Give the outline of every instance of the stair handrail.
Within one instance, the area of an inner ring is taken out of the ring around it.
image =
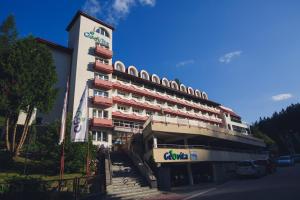
[[[145,178],[149,184],[150,184],[151,188],[157,188],[157,180],[153,172],[147,163],[142,160],[139,155],[134,152],[131,149],[129,152],[129,155],[134,163],[136,165],[140,172]]]

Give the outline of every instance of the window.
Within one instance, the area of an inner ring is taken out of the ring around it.
[[[119,95],[126,97],[129,95],[128,93],[118,90],[117,93]]]
[[[117,77],[117,80],[127,83],[131,82],[127,79],[124,79],[120,77]]]
[[[183,109],[184,107],[181,105],[177,105],[178,110],[179,109]]]
[[[174,107],[175,105],[171,103],[167,102],[169,103],[167,103],[169,107]]]
[[[143,87],[143,84],[142,84],[135,82],[132,81],[132,84],[139,87]]]
[[[135,94],[132,94],[132,98],[139,100],[143,99],[141,98],[143,97]]]
[[[108,142],[108,136],[107,132],[103,131],[92,131],[92,139],[93,141]]]
[[[93,109],[93,117],[100,118],[108,118],[108,111],[100,109]]]
[[[97,96],[108,97],[108,92],[102,90],[98,90],[94,89],[94,96]]]
[[[138,114],[142,114],[142,110],[140,109],[133,108],[133,112]]]
[[[164,105],[164,102],[162,101],[157,100],[157,104]]]
[[[122,105],[118,105],[117,108],[118,110],[127,112],[129,109],[128,107]]]
[[[99,62],[104,63],[102,64],[107,64],[108,66],[109,62],[107,59],[106,59],[99,57],[98,57],[95,59]]]
[[[154,99],[152,98],[146,97],[145,100],[149,102],[154,102]]]
[[[94,74],[94,78],[96,78],[108,81],[109,77],[106,75],[101,73],[95,72]]]
[[[109,38],[109,35],[108,31],[107,31],[103,28],[101,27],[97,29],[96,32]]]
[[[153,115],[153,112],[151,111],[146,111],[146,115],[149,116]]]

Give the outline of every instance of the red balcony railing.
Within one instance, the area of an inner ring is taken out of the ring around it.
[[[113,69],[111,65],[108,65],[103,63],[98,60],[95,61],[94,69],[98,71],[100,71],[104,73],[109,74],[113,72]]]
[[[95,52],[96,54],[102,57],[107,59],[111,59],[113,55],[113,52],[111,50],[107,49],[106,48],[99,45],[96,45]]]
[[[97,78],[95,78],[94,81],[94,86],[98,88],[109,90],[112,89],[112,82],[110,81],[105,80]]]
[[[104,97],[100,96],[94,96],[92,100],[95,105],[103,106],[104,107],[108,107],[112,106],[113,103],[111,98]]]
[[[112,119],[97,118],[93,118],[92,121],[92,126],[95,127],[109,127],[109,128],[113,127],[113,124]]]

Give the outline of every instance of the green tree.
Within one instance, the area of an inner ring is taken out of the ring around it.
[[[6,63],[2,67],[1,71],[4,71],[6,75],[3,79],[3,84],[6,91],[0,95],[3,96],[7,99],[5,103],[7,108],[5,113],[6,121],[6,127],[7,149],[15,156],[19,155],[19,153],[27,137],[30,120],[35,109],[39,110],[41,112],[48,112],[52,107],[56,97],[57,91],[55,84],[57,80],[57,76],[51,53],[47,47],[39,43],[31,36],[19,40],[12,45]],[[25,122],[21,129],[19,137],[17,137],[17,121],[20,111],[26,113],[26,117]]]
[[[59,172],[60,161],[61,151],[61,147],[62,146],[58,145],[59,137],[58,131],[60,126],[60,122],[55,122],[48,125],[42,129],[36,131],[36,138],[27,144],[30,153],[36,156],[35,160],[36,159],[41,161],[45,173],[56,174]],[[71,120],[71,116],[69,115],[66,122],[65,145],[65,172],[69,173],[78,172],[82,171],[86,164],[87,147],[87,143],[72,143],[70,140]],[[89,142],[91,159],[95,159],[97,150],[95,146],[93,146],[90,138]]]

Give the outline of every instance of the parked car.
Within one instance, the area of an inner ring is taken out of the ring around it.
[[[295,164],[294,159],[291,155],[287,155],[283,156],[279,156],[281,157],[277,158],[277,162],[278,166],[293,166]]]
[[[263,166],[265,168],[265,172],[269,174],[276,172],[277,168],[276,162],[274,160],[270,159],[265,159],[263,160],[255,160],[254,163],[258,165]]]
[[[296,163],[300,163],[300,154],[295,154],[293,156],[295,164]]]
[[[238,176],[242,177],[246,176],[255,177],[260,177],[266,174],[266,167],[262,165],[255,163],[255,161],[251,160],[247,161],[242,161],[237,164],[237,168],[236,172]]]

